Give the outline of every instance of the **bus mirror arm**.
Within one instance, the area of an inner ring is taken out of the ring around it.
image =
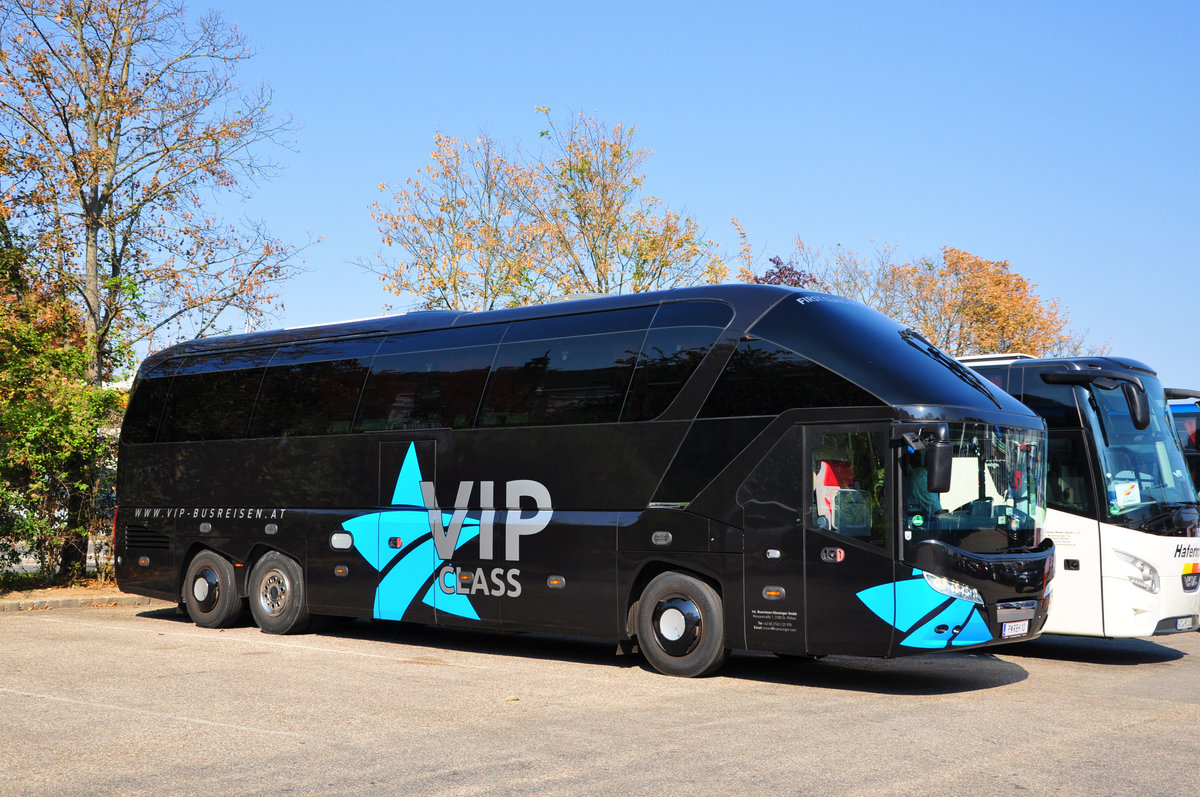
[[[1178,388],[1166,388],[1164,392],[1167,400],[1178,400],[1193,399],[1198,407],[1200,407],[1200,391]]]
[[[1126,400],[1135,429],[1144,430],[1149,426],[1150,418],[1148,399],[1144,385],[1138,376],[1105,369],[1084,371],[1065,371],[1042,373],[1041,378],[1046,384],[1062,384],[1086,386],[1094,383],[1102,389],[1113,389],[1119,384]]]

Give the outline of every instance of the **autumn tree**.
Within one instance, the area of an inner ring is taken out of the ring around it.
[[[237,69],[251,54],[239,32],[212,13],[192,24],[181,2],[148,0],[8,0],[0,11],[0,134],[7,149],[0,181],[0,210],[28,236],[47,282],[66,287],[81,309],[88,379],[97,384],[107,376],[117,350],[163,331],[200,335],[213,332],[232,309],[254,323],[274,307],[274,286],[292,273],[295,250],[273,238],[259,223],[227,224],[208,210],[213,197],[231,193],[235,197],[272,167],[259,153],[262,144],[274,141],[288,126],[270,113],[271,95],[264,85],[245,92],[237,81]]]
[[[546,149],[536,155],[513,148],[506,153],[492,137],[483,134],[470,143],[438,133],[430,163],[396,191],[383,184],[380,190],[391,193],[391,203],[375,203],[370,209],[388,251],[363,264],[379,273],[387,290],[399,295],[416,294],[421,306],[476,310],[520,305],[578,293],[627,293],[723,280],[727,269],[715,243],[702,237],[698,224],[686,215],[667,209],[662,200],[644,193],[646,151],[633,148],[634,129],[620,124],[610,127],[592,117],[578,116],[570,127],[560,129],[546,109],[539,109],[547,121],[540,137]]]
[[[546,242],[541,266],[553,280],[558,293],[628,293],[723,281],[728,271],[713,242],[703,238],[696,220],[666,208],[661,199],[641,193],[646,177],[641,171],[648,153],[633,146],[636,129],[619,123],[611,128],[597,118],[578,115],[571,127],[558,127],[547,108],[540,108],[548,126],[541,134],[550,151],[537,162],[538,179],[525,188],[524,202]]]
[[[1030,280],[1013,272],[1007,261],[990,261],[958,249],[944,247],[939,258],[896,267],[894,275],[904,298],[905,320],[941,349],[953,355],[1011,352],[1021,352],[1040,357],[1079,353],[1080,338],[1068,328],[1068,317],[1057,299],[1043,301]]]
[[[397,264],[380,257],[367,265],[380,273],[388,290],[398,295],[415,294],[422,306],[477,310],[487,310],[536,301],[548,295],[550,286],[535,269],[541,258],[534,253],[543,243],[522,201],[523,187],[534,181],[534,172],[501,152],[494,140],[483,135],[468,143],[439,133],[429,163],[392,195],[393,206],[371,205],[371,216],[377,223],[384,245],[404,253]]]
[[[741,281],[788,285],[808,288],[851,298],[876,309],[903,324],[915,328],[937,346],[951,355],[1009,352],[1021,352],[1039,356],[1066,356],[1084,352],[1084,334],[1070,328],[1068,314],[1057,299],[1042,300],[1031,281],[1014,272],[1007,261],[989,261],[958,249],[945,247],[938,258],[925,258],[913,263],[895,263],[893,246],[878,246],[873,256],[865,257],[839,245],[830,256],[797,237],[788,260],[770,258],[771,268],[760,275],[745,267],[738,273]],[[1104,347],[1093,347],[1089,350],[1099,354]]]
[[[78,575],[85,562],[89,535],[95,540],[100,561],[107,538],[103,512],[110,504],[115,460],[114,430],[119,423],[120,399],[118,392],[89,384],[84,378],[87,364],[83,343],[84,331],[78,311],[63,289],[27,267],[29,253],[0,217],[0,570],[15,562],[20,552],[33,552],[47,582],[62,568],[65,575]]]

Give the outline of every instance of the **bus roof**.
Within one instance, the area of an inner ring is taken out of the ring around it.
[[[1035,358],[1029,354],[1005,354],[966,355],[956,358],[972,368],[1005,365],[1016,365],[1024,367],[1062,367],[1068,370],[1084,370],[1088,368],[1131,370],[1156,376],[1156,371],[1145,363],[1131,358],[1107,355],[1099,356],[1087,355],[1075,357]]]
[[[733,285],[702,286],[590,298],[567,299],[555,302],[486,311],[418,310],[397,315],[326,324],[196,339],[179,343],[149,356],[141,367],[146,369],[165,359],[211,351],[266,346],[303,341],[424,331],[453,327],[491,324],[537,318],[573,315],[609,310],[650,306],[665,302],[696,300],[718,300],[737,305],[747,299],[754,298],[753,304],[761,307],[764,299],[771,304],[791,295],[812,292],[778,286],[737,284]]]

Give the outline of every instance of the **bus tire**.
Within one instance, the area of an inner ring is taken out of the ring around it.
[[[720,597],[711,586],[693,577],[676,572],[666,572],[653,579],[644,590],[638,602],[636,626],[639,646],[650,665],[663,674],[686,677],[704,676],[716,671],[724,661],[728,653],[724,641],[723,609]]]
[[[221,628],[231,626],[241,615],[244,605],[237,592],[235,569],[229,560],[211,550],[202,550],[192,559],[187,569],[182,590],[183,603],[190,618],[198,626],[209,628]]]
[[[301,633],[307,629],[310,622],[302,570],[295,560],[277,551],[271,551],[261,557],[252,570],[248,589],[251,614],[255,622],[263,632],[271,634],[288,634]]]

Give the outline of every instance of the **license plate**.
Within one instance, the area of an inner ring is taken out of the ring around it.
[[[1023,620],[1012,622],[1006,622],[1002,624],[1002,638],[1007,638],[1016,636],[1020,636],[1028,634],[1029,628],[1029,620]]]
[[[1191,630],[1194,626],[1194,617],[1184,617],[1182,618],[1178,618],[1176,622],[1177,630]]]

